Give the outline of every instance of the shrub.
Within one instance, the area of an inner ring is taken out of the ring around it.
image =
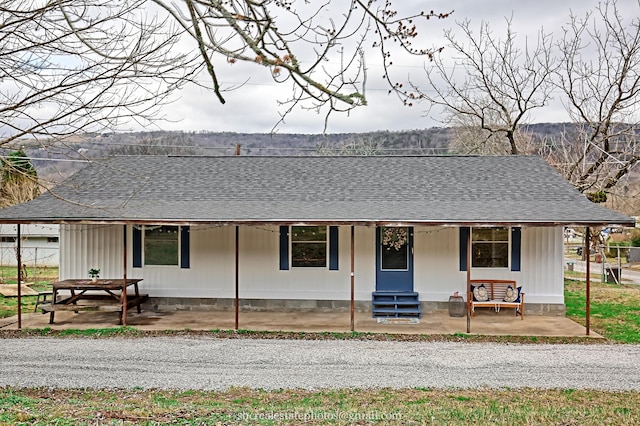
[[[640,230],[638,230],[634,229],[631,234],[630,239],[632,248],[633,247],[640,247]]]

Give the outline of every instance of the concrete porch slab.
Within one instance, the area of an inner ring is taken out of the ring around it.
[[[569,337],[586,337],[585,327],[563,316],[527,316],[522,320],[514,315],[512,310],[497,312],[490,310],[479,310],[471,321],[471,334],[488,335]],[[350,313],[285,312],[239,312],[239,329],[258,331],[316,332],[350,332]],[[157,312],[146,310],[139,314],[134,310],[127,313],[127,325],[142,330],[233,330],[235,326],[235,311],[169,311]],[[355,313],[355,331],[376,333],[440,335],[466,334],[466,317],[450,317],[446,311],[424,313],[418,324],[386,324],[380,323],[368,313]],[[118,314],[103,312],[56,312],[55,324],[49,325],[49,316],[38,313],[22,314],[22,329],[50,327],[54,330],[73,329],[108,328],[118,327]],[[17,329],[17,316],[0,320],[0,330]],[[602,337],[592,331],[590,337]]]

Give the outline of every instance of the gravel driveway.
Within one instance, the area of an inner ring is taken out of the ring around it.
[[[390,342],[346,340],[278,340],[171,337],[155,337],[134,339],[32,338],[2,339],[0,355],[0,386],[80,388],[158,388],[223,390],[233,386],[269,389],[285,388],[390,387],[463,387],[467,388],[487,387],[582,388],[616,390],[640,390],[640,345],[574,345],[466,343],[444,342]]]

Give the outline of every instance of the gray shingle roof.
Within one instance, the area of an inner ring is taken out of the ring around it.
[[[631,218],[590,202],[539,157],[525,156],[345,157],[194,157],[130,156],[112,158],[91,164],[52,191],[28,203],[0,210],[0,222],[122,221],[157,222],[340,222],[344,223],[389,222],[460,224],[633,224]]]

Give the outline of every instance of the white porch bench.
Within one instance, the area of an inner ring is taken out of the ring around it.
[[[472,318],[476,308],[485,307],[493,308],[498,312],[502,307],[509,308],[514,308],[516,315],[520,314],[522,320],[524,317],[524,293],[520,291],[515,280],[474,279],[476,280],[470,280],[470,287],[468,291],[468,308]],[[486,294],[486,300],[475,297]],[[516,298],[514,298],[514,290]]]

